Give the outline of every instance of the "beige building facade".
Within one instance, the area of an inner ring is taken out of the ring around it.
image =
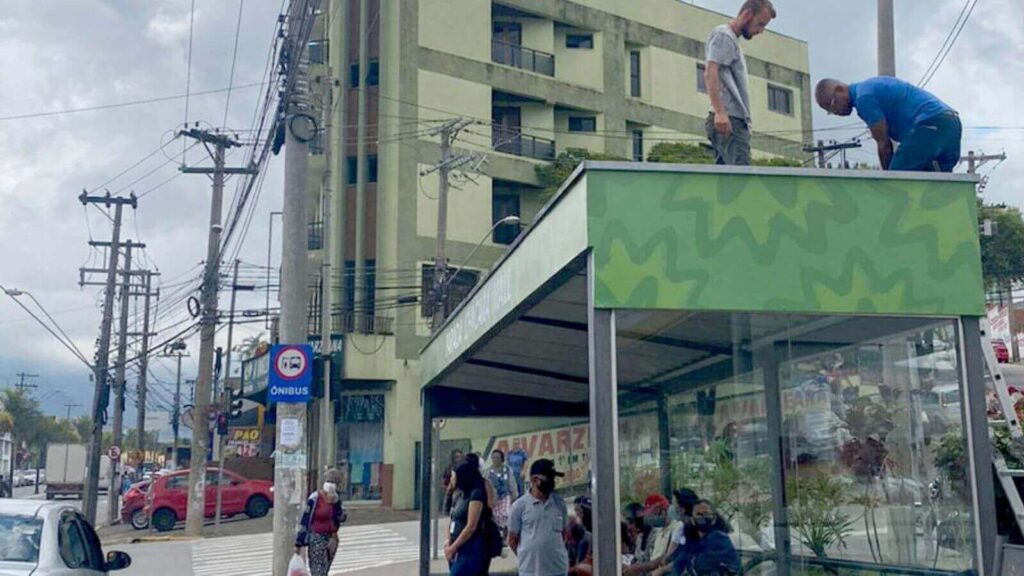
[[[429,333],[438,205],[438,172],[430,170],[442,157],[436,128],[453,118],[473,121],[459,132],[452,153],[476,156],[453,176],[450,189],[446,251],[450,271],[465,266],[451,281],[451,306],[472,287],[543,206],[542,185],[535,170],[573,147],[641,161],[661,142],[705,143],[704,124],[709,106],[702,80],[704,41],[709,31],[729,17],[674,0],[366,0],[365,30],[360,30],[359,0],[326,2],[310,48],[312,89],[331,129],[312,149],[310,168],[310,267],[318,271],[327,250],[332,255],[332,313],[334,430],[331,452],[348,473],[350,499],[380,499],[399,510],[417,507],[418,441],[422,430],[418,357]],[[744,45],[749,66],[754,156],[802,157],[801,146],[811,138],[811,97],[807,43],[769,31]],[[558,422],[510,420],[450,423],[441,433],[447,443],[484,451],[497,437],[558,426]],[[365,123],[365,184],[358,186],[359,123]],[[320,297],[310,290],[310,334],[320,333]],[[331,233],[323,237],[324,190],[330,190]],[[522,224],[491,227],[508,214],[519,216]],[[367,49],[367,71],[359,74],[360,39]],[[331,106],[323,106],[326,81],[334,84]],[[359,88],[365,89],[364,115],[359,113]],[[357,274],[356,260],[364,260],[365,275]],[[357,253],[357,227],[363,236]],[[355,219],[361,203],[364,220]]]

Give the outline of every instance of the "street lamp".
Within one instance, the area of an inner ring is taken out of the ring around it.
[[[499,226],[519,224],[521,221],[520,217],[515,215],[510,215],[502,218],[495,222],[489,230],[456,269],[451,275],[447,274],[447,270],[441,272],[442,276],[437,296],[436,306],[442,306],[447,296],[447,290],[449,285],[465,267],[479,249]],[[446,317],[448,315],[442,309],[442,316]]]

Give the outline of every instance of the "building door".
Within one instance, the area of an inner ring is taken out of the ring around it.
[[[381,471],[383,463],[383,452],[385,399],[383,394],[356,394],[342,396],[339,403],[340,415],[337,427],[338,440],[337,449],[338,461],[343,473],[347,475],[347,480],[340,489],[346,500],[381,500]]]
[[[493,106],[492,111],[492,145],[496,150],[517,155],[521,154],[520,146],[521,140],[520,136],[521,128],[521,109],[517,107],[503,106]]]
[[[492,29],[492,58],[499,63],[519,68],[522,68],[522,28],[520,23],[512,22],[494,22]]]

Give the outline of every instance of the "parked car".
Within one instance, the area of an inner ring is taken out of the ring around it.
[[[992,339],[991,344],[995,353],[996,358],[998,363],[1008,363],[1010,358],[1009,350],[1004,340],[1000,339]]]
[[[121,518],[124,523],[129,523],[135,530],[142,530],[148,528],[149,524],[149,519],[145,512],[146,494],[150,486],[150,481],[143,481],[131,485],[122,497]]]
[[[189,480],[189,470],[184,470],[162,476],[154,480],[146,496],[145,513],[154,528],[162,532],[172,530],[177,523],[186,520]],[[221,516],[228,517],[243,513],[252,518],[264,517],[273,506],[273,483],[269,481],[247,479],[226,469],[223,474]],[[208,468],[206,472],[205,503],[205,517],[213,519],[216,509],[216,489],[218,481],[218,471],[214,468]]]
[[[925,432],[931,438],[939,438],[947,432],[957,428],[961,425],[961,409],[960,388],[958,384],[941,384],[933,387],[922,399],[923,408],[926,417]]]
[[[126,568],[131,564],[131,557],[124,552],[112,551],[104,555],[96,532],[75,507],[68,504],[27,500],[1,500],[0,505],[0,575],[9,576],[97,576]]]

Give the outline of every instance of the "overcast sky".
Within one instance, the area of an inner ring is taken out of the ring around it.
[[[86,242],[110,238],[110,223],[97,209],[84,210],[76,198],[83,188],[92,190],[159,147],[185,119],[184,98],[156,103],[72,114],[0,120],[4,135],[0,142],[0,284],[32,292],[58,320],[87,356],[91,356],[100,318],[97,289],[78,287],[78,266],[100,263]],[[6,0],[0,19],[0,118],[185,94],[188,56],[190,0]],[[1024,5],[1017,0],[980,0],[956,45],[928,87],[960,112],[966,127],[964,150],[1006,151],[1010,158],[993,173],[985,198],[1021,206],[1012,183],[1024,177],[1024,113],[1016,100],[1024,90]],[[206,177],[190,175],[176,178],[143,197],[136,212],[126,212],[125,236],[149,244],[143,261],[160,269],[167,294],[193,275],[205,254],[210,189]],[[775,0],[779,15],[770,28],[809,41],[813,82],[827,75],[854,82],[876,73],[875,2],[868,0]],[[50,412],[65,414],[64,403],[80,403],[71,414],[83,414],[93,395],[87,371],[7,297],[0,297],[0,386],[14,383],[18,370],[39,374],[37,398],[59,389],[43,402]],[[963,0],[896,0],[897,75],[916,83],[941,47],[963,6]],[[228,87],[239,0],[196,0],[190,89],[194,93]],[[237,87],[261,82],[281,0],[249,0],[244,3],[234,81]],[[268,213],[281,207],[280,159],[274,159],[240,257],[250,263],[265,263]],[[182,151],[178,140],[105,188],[143,193],[175,175]],[[239,130],[249,129],[260,90],[252,87],[232,91],[226,127]],[[190,97],[188,119],[224,127],[225,92]],[[173,363],[161,359],[153,364],[158,394],[169,401],[174,377]],[[740,0],[697,0],[698,6],[733,13]],[[850,119],[828,118],[815,109],[816,130],[849,123]],[[263,306],[263,294],[240,296],[240,308]],[[852,154],[851,160],[876,162],[871,145]],[[858,128],[818,133],[824,139],[854,136]],[[184,362],[184,378],[195,378],[195,356]],[[202,150],[193,149],[186,159],[191,166],[204,161]],[[182,319],[161,309],[162,328]],[[243,327],[235,339],[261,331],[257,327]],[[236,188],[228,182],[225,213]],[[194,353],[198,343],[194,338],[188,344]],[[160,339],[175,331],[163,330]]]

